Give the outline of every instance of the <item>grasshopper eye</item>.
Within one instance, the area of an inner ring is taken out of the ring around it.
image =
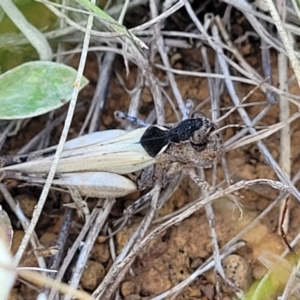
[[[191,141],[191,144],[194,149],[198,152],[200,152],[206,149],[207,148],[207,144],[208,142],[206,138],[205,140],[203,140],[199,143],[195,143]]]

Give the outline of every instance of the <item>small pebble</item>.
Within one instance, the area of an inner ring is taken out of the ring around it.
[[[93,261],[89,260],[84,271],[80,282],[81,282],[83,288],[87,290],[95,290],[98,285],[104,277],[105,273],[105,271],[104,266],[100,263]]]
[[[247,291],[250,286],[252,282],[252,271],[250,266],[246,260],[242,257],[238,255],[234,254],[228,256],[223,259],[222,263],[224,270],[226,278],[230,280],[231,282],[235,284],[235,286],[243,290],[243,291]]]

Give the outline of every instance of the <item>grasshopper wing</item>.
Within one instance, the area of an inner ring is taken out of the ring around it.
[[[135,130],[105,141],[78,147],[64,150],[62,153],[57,169],[57,174],[77,172],[84,172],[101,171],[122,174],[127,174],[137,171],[155,163],[155,159],[149,156],[142,146],[139,140],[147,128],[141,128]],[[0,170],[4,171],[12,171],[30,174],[46,174],[50,169],[54,155],[18,164],[5,167]]]

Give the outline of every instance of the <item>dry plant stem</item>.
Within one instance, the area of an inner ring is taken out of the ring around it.
[[[115,246],[114,242],[114,238],[112,236],[112,232],[110,228],[108,228],[108,233],[110,237],[109,240],[110,252],[112,260],[113,261],[115,260],[116,256]],[[119,289],[116,293],[115,298],[115,300],[121,300],[122,298],[120,297],[120,293]]]
[[[128,93],[131,95],[131,99],[128,111],[129,116],[136,117],[138,117],[139,102],[140,102],[142,95],[144,84],[144,80],[143,76],[141,76],[142,71],[139,68],[137,74],[135,88],[130,92]],[[126,126],[126,130],[130,130],[134,129],[133,124],[128,123]]]
[[[43,149],[47,148],[49,146],[50,138],[50,131],[46,131],[46,134],[42,136],[41,137],[36,147],[36,150]],[[50,111],[52,112],[49,112],[47,117],[46,128],[51,124],[53,123],[53,119],[55,114],[55,111]]]
[[[245,0],[223,0],[223,2],[227,3],[238,9],[242,11],[247,19],[259,36],[265,40],[267,44],[268,44],[274,48],[279,52],[281,52],[285,53],[285,51],[282,47],[280,42],[276,39],[268,32],[266,30],[255,16],[257,14],[253,9],[251,5]],[[258,15],[264,19],[266,19],[267,18],[263,18],[263,13]]]
[[[164,20],[169,16],[176,12],[178,10],[184,5],[187,0],[179,0],[179,1],[167,10],[153,19],[141,25],[136,27],[129,30],[131,33],[135,33],[139,31],[142,31],[148,28],[154,26],[152,25],[157,24],[161,21]]]
[[[100,71],[100,75],[99,75],[96,88],[92,101],[93,106],[91,122],[89,127],[88,132],[89,133],[99,130],[102,118],[103,110],[106,103],[108,92],[109,84],[113,70],[113,62],[114,64],[116,54],[109,52],[105,53],[101,64],[101,59],[102,55],[99,53],[97,53],[98,68]],[[83,133],[82,128],[79,133]]]
[[[237,141],[229,145],[224,146],[224,151],[228,151],[254,142],[259,141],[273,134],[281,129],[288,124],[296,120],[300,117],[300,112],[297,112],[283,122],[276,123],[272,125],[265,129],[259,130],[261,131],[256,131],[248,136],[241,138]],[[248,128],[250,129],[254,126],[250,127]]]
[[[46,134],[42,136],[43,137],[39,140],[43,141],[43,146],[41,142],[40,142],[38,147],[36,148],[39,149],[45,148],[49,145],[50,135],[50,131],[46,131]],[[56,54],[57,54],[56,58],[55,58],[57,63],[62,63],[63,61],[63,57],[61,54],[61,53],[65,48],[65,44],[63,43],[59,43],[58,45]],[[53,120],[55,113],[55,111],[51,111],[48,115],[48,118],[46,126],[47,127],[51,124],[53,124]],[[59,24],[59,28],[61,28],[65,27],[66,23],[65,25],[64,19],[60,19]],[[65,14],[66,12],[65,8],[63,6],[62,11],[62,13]],[[62,3],[65,7],[65,4],[66,0],[62,0]]]
[[[107,86],[106,88],[107,84],[110,79],[111,78],[102,78],[101,74],[102,68],[101,63],[101,59],[102,55],[97,51],[95,54],[97,59],[98,69],[100,73],[98,77],[96,88],[94,92],[93,97],[90,103],[88,112],[87,113],[82,126],[81,127],[78,136],[82,136],[84,134],[89,122],[92,122],[90,123],[90,127],[94,128],[97,126],[93,126],[96,124],[91,121],[93,114],[93,112],[97,110],[96,109],[98,102],[99,101],[103,100],[106,95],[102,90],[103,87],[106,92]],[[103,86],[101,79],[104,80]],[[93,132],[93,130],[90,131]]]
[[[101,66],[101,57],[100,53],[97,53],[98,68],[100,71],[100,76],[99,76],[95,92],[92,101],[92,105],[89,110],[88,115],[89,116],[92,114],[91,122],[88,133],[90,133],[98,130],[100,126],[101,122],[102,113],[106,102],[108,92],[109,84],[111,77],[113,69],[113,62],[114,64],[116,54],[111,52],[105,54]],[[126,0],[120,15],[118,22],[123,25],[123,21],[127,9],[129,4],[129,0]],[[84,130],[85,126],[80,130],[80,134],[82,134]],[[90,120],[88,117],[85,121],[86,125],[86,120]]]
[[[125,16],[126,13],[128,9],[130,0],[125,0],[124,4],[121,11],[120,15],[118,19],[118,21],[120,24],[124,24],[123,23]]]
[[[116,258],[116,252],[115,248],[116,249],[115,245],[114,238],[112,235],[112,231],[109,227],[108,229],[108,233],[110,237],[109,240],[110,254],[113,262]]]
[[[212,245],[213,255],[215,263],[215,272],[216,272],[221,276],[223,280],[227,281],[226,278],[221,262],[220,252],[218,244],[218,239],[215,227],[215,217],[211,203],[207,204],[205,207],[206,216],[210,230],[210,236]],[[208,192],[202,189],[202,193],[205,198],[209,196]],[[219,287],[220,283],[217,283],[217,293],[219,296],[220,292]],[[201,170],[202,176],[204,176],[204,174],[203,170]],[[216,279],[218,279],[218,276],[216,276]]]
[[[50,267],[48,267],[52,270],[58,270],[61,262],[62,261],[62,257],[64,253],[66,243],[69,236],[69,232],[74,214],[74,209],[66,208],[65,211],[64,216],[60,230],[58,235],[56,245],[57,243],[58,248],[58,252],[53,256],[51,260]]]
[[[194,204],[205,199],[204,197],[201,197],[189,203],[175,211],[164,216],[160,217],[153,221],[153,224],[159,224],[172,218],[173,217],[174,217],[193,206]],[[224,182],[223,181],[216,187],[219,188],[222,186],[223,186]],[[210,193],[211,196],[214,193]]]
[[[56,274],[56,271],[51,270],[47,269],[45,269],[37,267],[18,267],[17,270],[22,270],[20,271],[24,270],[35,271],[43,272],[47,273],[46,272],[50,274],[54,274],[52,273]]]
[[[178,39],[166,38],[164,38],[164,43],[166,47],[171,48],[187,49],[191,49],[191,45],[186,41]],[[143,37],[142,39],[144,43],[150,44],[152,40],[151,37]]]
[[[202,34],[206,37],[207,41],[212,48],[218,53],[220,64],[222,69],[224,69],[224,64],[227,69],[226,61],[225,63],[226,58],[223,53],[222,49],[218,47],[220,41],[219,37],[216,33],[214,38],[218,43],[218,45],[214,43],[212,39],[207,33],[204,28],[195,15],[189,3],[187,2],[185,6],[186,6],[187,11],[197,27]],[[228,82],[230,75],[228,71],[225,75],[225,80],[226,78]],[[239,108],[239,100],[238,100],[236,101],[235,102],[235,106]],[[248,119],[249,121],[247,125],[253,127],[249,118]],[[218,30],[217,29],[214,25],[214,33]],[[248,132],[246,131],[244,130],[244,132]]]
[[[259,23],[256,25],[259,29],[260,34],[262,30],[265,31],[264,27],[264,22],[261,22],[261,20],[266,21],[272,25],[276,25],[274,19],[268,16],[265,12],[261,11],[261,12],[252,8],[256,6],[250,5],[248,1],[242,0],[222,0],[226,3],[245,13],[247,13],[260,19],[260,20],[255,21]],[[283,27],[291,33],[299,36],[300,33],[298,24],[294,24],[290,23],[283,23]],[[281,46],[279,41],[269,33],[265,32],[266,36],[266,43],[268,38],[272,42],[268,44],[272,45],[274,42],[281,50],[278,52],[287,53]],[[236,43],[240,43],[244,41],[247,37],[252,36],[258,37],[259,35],[252,32],[246,32],[243,36],[239,37],[236,41]],[[294,10],[299,15],[299,9],[297,5]],[[289,6],[286,6],[287,11],[290,9]],[[292,3],[297,1],[293,0]],[[261,0],[256,2],[262,2]]]
[[[93,23],[93,15],[88,16],[88,22],[85,35],[82,52],[79,64],[77,75],[75,81],[73,85],[74,87],[69,107],[68,113],[61,136],[52,164],[51,168],[48,175],[38,203],[34,210],[31,222],[27,230],[19,248],[13,260],[14,265],[17,266],[20,261],[32,234],[37,223],[43,208],[49,192],[51,185],[51,183],[54,177],[59,160],[61,154],[64,146],[71,123],[75,108],[81,80],[86,60],[89,43],[90,35],[90,31],[92,27]],[[94,4],[95,0],[91,0]]]
[[[14,24],[24,35],[35,49],[38,52],[40,60],[52,60],[52,50],[48,42],[43,34],[27,21],[23,14],[18,10],[17,6],[15,6],[14,2],[10,0],[2,0],[1,5],[6,14],[11,20]]]
[[[127,244],[124,248],[125,252],[123,250],[116,260],[120,261],[118,265],[119,271],[114,277],[113,283],[110,282],[106,290],[103,291],[103,295],[104,299],[108,298],[108,299],[112,297],[116,290],[119,286],[125,275],[128,271],[133,261],[126,265],[122,265],[122,259],[128,252],[130,248],[138,247],[140,240],[145,236],[146,232],[150,226],[157,208],[157,204],[160,193],[160,183],[156,181],[153,191],[153,195],[150,208],[147,214],[139,227],[132,236]],[[108,273],[105,278],[109,278]],[[95,291],[92,295],[96,296]],[[113,266],[109,269],[112,270]]]
[[[216,16],[215,20],[218,27],[222,35],[224,40],[225,40],[229,47],[231,52],[233,53],[241,65],[252,74],[259,80],[262,80],[262,78],[258,72],[251,67],[231,41],[227,31],[221,21],[220,17]],[[269,49],[266,49],[267,45],[264,39],[261,39],[261,41],[264,46],[262,46],[262,56],[264,73],[265,77],[269,77],[271,77],[271,73],[270,56]],[[273,104],[276,103],[276,95],[272,92],[266,89],[265,85],[260,85],[260,89],[267,94],[268,102],[269,104]],[[268,84],[272,85],[272,81],[271,78],[267,79]]]
[[[152,68],[149,63],[149,62],[141,52],[132,44],[130,40],[127,40],[125,44],[121,39],[120,41],[125,48],[128,48],[128,53],[132,53],[132,57],[134,57],[134,63],[142,70],[143,74],[147,81],[147,83],[152,94],[155,105],[156,115],[158,125],[159,124],[163,124],[165,123],[163,103],[162,95],[159,81],[153,73]],[[126,56],[127,58],[127,53]]]
[[[16,121],[14,120],[12,121],[10,121],[3,132],[1,132],[0,137],[0,150],[4,144],[6,140],[6,139],[11,131],[12,131],[16,124]]]
[[[272,70],[270,53],[270,49],[264,39],[261,39],[261,48],[262,64],[264,76],[266,78],[266,82],[268,82],[271,86],[273,83],[272,74]],[[265,91],[267,99],[268,104],[271,105],[275,104],[278,102],[277,95],[272,92],[268,90],[266,91]],[[281,54],[279,53],[279,55],[283,55]]]
[[[167,298],[174,294],[176,294],[172,297],[176,296],[200,276],[215,266],[215,262],[213,258],[211,258],[205,262],[196,270],[188,277],[175,286],[170,289],[162,294],[158,295],[150,300],[162,300]],[[228,255],[235,252],[240,248],[244,246],[246,244],[243,242],[239,242],[227,249],[221,253],[220,258],[221,260]]]
[[[149,82],[151,92],[153,96],[153,99],[155,103],[156,114],[157,120],[157,124],[160,125],[164,124],[165,122],[164,112],[162,103],[163,103],[162,95],[160,89],[158,80],[152,72],[147,62],[146,70],[146,74],[145,75]]]
[[[104,9],[108,14],[112,16],[119,15],[121,11],[123,8],[123,3],[115,3],[114,4],[112,0],[108,0],[105,5],[104,8]],[[149,1],[147,0],[131,0],[129,4],[129,8],[133,9],[134,8],[137,6],[139,6],[147,3]],[[113,3],[113,5],[111,4]]]
[[[154,64],[156,68],[166,71],[170,71],[175,74],[180,75],[186,76],[201,77],[207,78],[208,77],[224,79],[226,78],[226,76],[222,74],[208,74],[204,72],[185,71],[171,68],[169,69],[159,64]],[[299,102],[300,98],[298,95],[289,94],[282,91],[277,88],[266,83],[264,84],[268,90],[273,91],[277,94],[279,95],[283,95],[287,97],[291,100],[295,100]],[[249,79],[241,77],[231,76],[227,77],[233,81],[235,81],[249,84],[256,85],[260,84],[260,81],[256,80]]]
[[[170,94],[168,90],[165,88],[163,88],[162,91],[163,95],[170,105],[173,111],[175,119],[179,121],[183,120],[184,116],[183,117],[181,111],[178,110],[178,105],[177,107],[175,103],[173,103],[173,98]]]
[[[72,246],[68,251],[67,256],[65,257],[63,262],[56,276],[56,281],[61,281],[74,256],[77,250],[82,242],[90,227],[93,224],[96,217],[99,212],[100,208],[95,208],[91,213],[90,218],[87,220],[75,241],[72,245]],[[47,300],[53,300],[56,294],[56,290],[52,288],[48,297]]]
[[[293,4],[294,11],[296,14],[299,20],[300,20],[300,12],[298,4],[296,0],[291,0],[292,6]]]
[[[237,133],[232,137],[226,141],[224,143],[224,147],[225,149],[229,147],[235,142],[239,143],[238,142],[239,140],[248,133],[248,126]],[[255,118],[251,121],[254,127],[269,111],[270,107],[268,107],[270,106],[266,107],[262,110],[259,113]],[[240,106],[235,106],[238,107]]]
[[[118,54],[124,56],[126,56],[127,59],[133,62],[135,62],[135,57],[130,54],[131,53],[126,53],[124,49],[119,49],[115,48],[112,46],[90,46],[88,49],[89,52],[110,52]],[[65,58],[65,62],[69,60],[77,53],[81,53],[82,50],[81,47],[78,47],[71,50],[65,51],[60,54],[65,55],[70,55],[70,57],[66,59]],[[70,42],[74,43],[74,40],[72,39],[70,40],[66,40],[66,42],[70,41]]]
[[[161,24],[160,23],[156,23],[153,28],[157,49],[159,53],[163,63],[167,68],[171,67],[170,63],[164,43],[164,41],[162,37],[160,32],[160,28]],[[185,109],[185,105],[183,101],[179,90],[173,73],[169,72],[167,72],[167,76],[178,106],[183,116]],[[150,0],[150,9],[152,14],[152,18],[156,17],[158,13],[157,5],[158,1],[152,0]]]
[[[291,172],[291,141],[290,128],[289,123],[281,129],[280,136],[280,164],[284,173],[285,173],[288,178],[290,178]],[[287,82],[288,78],[288,61],[286,56],[282,53],[278,53],[278,74],[279,88],[284,91],[288,92],[288,86]],[[289,117],[290,113],[289,104],[288,100],[284,97],[280,96],[279,106],[280,110],[280,114],[279,117],[281,122],[285,122]],[[283,228],[284,232],[288,232],[289,214],[289,203],[288,208],[286,212],[286,216],[284,219]],[[281,0],[277,2],[278,8],[283,10],[280,14],[283,20],[285,20],[285,9],[281,9],[286,5],[285,1]],[[281,220],[284,207],[284,202],[280,207],[279,220]],[[280,233],[280,228],[278,228],[278,233]]]
[[[232,239],[228,242],[222,247],[221,252],[236,243],[237,243],[238,240],[242,239],[244,235],[255,227],[258,223],[262,221],[265,216],[284,199],[288,196],[288,192],[284,192],[278,197],[258,216],[252,221],[241,231]],[[184,211],[195,205],[196,203],[200,201],[204,201],[204,197],[200,197],[202,198],[196,200],[177,211],[159,219],[154,223],[161,223],[163,220],[170,219],[170,217],[175,216]],[[300,171],[298,171],[298,173],[293,177],[292,181],[294,185],[300,178]]]
[[[281,181],[290,186],[293,194],[300,202],[300,194],[296,187],[292,183],[287,177],[277,163],[268,150],[262,142],[258,140],[257,145],[259,149],[263,154],[265,158],[270,165],[273,169]],[[244,108],[238,106],[237,110],[241,117],[244,122],[249,128],[250,133],[255,134],[256,130],[253,126],[252,122]],[[232,82],[229,78],[225,80],[226,85],[229,93],[234,104],[237,105],[239,104],[239,100],[235,92],[234,87]],[[224,75],[228,76],[230,75],[229,71],[228,66],[223,58],[222,48],[217,51],[220,64],[222,68]],[[219,39],[218,33],[213,29],[213,35],[216,41],[220,40]],[[222,52],[222,55],[218,54]]]
[[[65,50],[65,43],[61,42],[58,45],[56,53],[57,57],[56,56],[56,61],[59,63],[63,63],[63,55],[61,55],[61,52]],[[66,0],[62,0],[61,2],[63,6],[61,10],[62,13],[65,14],[67,13],[66,8]],[[64,19],[60,19],[59,22],[59,28],[62,29],[65,27],[66,27],[66,23]]]
[[[162,4],[162,12],[166,11],[166,10],[172,6],[172,4],[176,2],[176,0],[164,0]]]
[[[30,119],[27,119],[23,120],[17,120],[15,126],[14,130],[8,133],[8,136],[13,136],[18,134],[18,133],[21,129],[22,128],[26,126],[30,121]]]
[[[25,215],[24,214],[19,205],[15,201],[7,189],[7,188],[4,184],[0,183],[0,190],[4,198],[12,210],[19,220],[24,230],[25,231],[26,231],[29,225],[29,221]],[[43,257],[40,257],[35,250],[39,248],[40,248],[40,244],[35,232],[34,232],[30,240],[31,245],[33,249],[35,256],[40,268],[44,268],[45,269],[47,268],[46,263]]]
[[[70,287],[77,288],[79,284],[82,274],[87,264],[88,259],[93,246],[111,210],[114,203],[113,199],[106,199],[103,205],[103,208],[99,209],[98,215],[92,225],[89,233],[80,252],[78,259],[74,268],[72,276],[69,285]],[[66,300],[70,300],[71,299],[70,295],[66,295],[64,298]]]
[[[65,250],[66,243],[68,238],[73,216],[74,216],[74,209],[66,208],[65,211],[64,216],[60,230],[57,239],[56,243],[58,250],[56,254],[51,258],[49,269],[52,270],[58,271],[60,265],[64,254]],[[53,273],[52,273],[48,276],[51,278],[56,279],[57,273],[57,272]],[[44,290],[44,292],[48,297],[51,291],[50,288]]]
[[[40,289],[33,284],[28,282],[28,281],[25,280],[19,277],[18,276],[18,280],[20,283],[25,285],[32,290],[37,292],[38,294],[40,291]]]
[[[126,271],[130,266],[137,254],[153,240],[163,233],[167,229],[181,222],[206,205],[219,198],[230,194],[243,188],[256,184],[265,184],[269,185],[275,189],[291,192],[291,188],[289,186],[285,185],[280,182],[267,179],[256,179],[247,181],[243,180],[235,184],[234,184],[223,190],[215,192],[214,194],[201,201],[198,199],[193,206],[191,206],[180,214],[167,221],[159,226],[153,230],[144,238],[137,244],[133,248],[131,252],[120,262],[116,265],[114,264],[105,278],[102,282],[100,286],[103,285],[106,287],[109,283],[113,282],[115,277],[126,268]],[[112,295],[113,289],[112,289],[110,294],[99,293],[103,290],[98,287],[96,291],[92,294],[98,299],[109,299],[109,295]]]
[[[187,38],[203,40],[204,39],[202,35],[197,33],[189,32],[173,31],[169,31],[161,30],[161,32],[162,36],[167,37],[174,37],[178,39],[179,38]],[[149,29],[151,30],[146,30],[135,33],[139,36],[150,36],[150,38],[153,34],[153,30]],[[183,40],[182,42],[184,42]]]
[[[154,62],[157,48],[156,42],[160,35],[160,27],[164,25],[165,21],[164,19],[162,22],[160,22],[153,24],[152,28],[153,32],[153,37],[152,35],[153,40],[150,46],[150,52],[149,59],[151,62],[152,63]],[[151,19],[153,19],[157,17],[158,13],[158,1],[156,0],[149,0],[150,16]]]
[[[54,280],[47,277],[43,276],[39,273],[31,271],[27,271],[21,270],[23,271],[18,271],[18,273],[19,277],[24,279],[28,282],[34,283],[35,285],[42,286],[47,286],[55,288],[58,291],[62,293],[70,293],[71,295],[76,297],[76,299],[83,300],[94,300],[87,292],[81,291],[74,289],[73,289],[68,285],[67,284],[55,281]]]
[[[250,77],[252,80],[257,81],[256,77],[252,75],[252,73],[248,71],[243,68],[238,64],[231,59],[224,55],[223,52],[219,52],[218,48],[219,49],[223,49],[224,47],[221,40],[219,38],[218,40],[218,44],[216,44],[214,39],[208,35],[208,34],[205,27],[200,23],[197,17],[191,7],[188,1],[185,6],[186,6],[186,9],[189,14],[191,19],[192,19],[196,26],[204,36],[205,40],[205,42],[209,44],[216,52],[220,54],[222,53],[223,58],[228,64],[234,68],[239,72],[246,77]]]
[[[167,74],[168,79],[178,106],[182,114],[184,114],[185,106],[178,87],[176,82],[174,74],[171,72],[166,72]],[[169,59],[167,53],[164,43],[164,41],[161,35],[160,34],[156,41],[156,44],[163,63],[167,68],[171,67]]]
[[[290,40],[288,35],[284,27],[283,26],[282,21],[277,11],[273,1],[271,0],[264,0],[267,5],[269,9],[269,11],[273,19],[279,35],[283,43],[292,66],[298,82],[298,86],[300,87],[300,64],[298,59],[297,58]]]
[[[255,78],[260,81],[263,79],[261,75],[254,69],[252,67],[245,59],[235,46],[230,39],[230,37],[223,24],[222,21],[219,16],[216,16],[215,18],[215,22],[218,27],[223,38],[226,42],[226,43],[229,47],[230,51],[234,54],[235,57],[243,68],[252,75],[251,78]]]
[[[223,120],[231,115],[231,113],[235,111],[237,107],[241,106],[242,107],[248,107],[252,106],[261,105],[265,106],[267,104],[263,101],[257,102],[245,103],[245,102],[250,96],[254,94],[254,92],[266,81],[262,81],[260,85],[257,86],[253,89],[248,92],[241,100],[239,105],[237,106],[233,106],[232,108],[226,107],[221,109],[223,110],[230,109],[221,117],[217,118],[213,121],[218,123],[222,120]],[[220,107],[219,110],[221,110]],[[220,98],[220,95],[219,96]]]
[[[215,220],[213,209],[210,203],[205,206],[206,216],[209,226],[210,230],[210,234],[212,245],[213,253],[215,261],[215,272],[218,272],[221,277],[226,280],[224,271],[221,262],[220,254],[218,244],[218,240],[215,228],[214,220]],[[208,78],[209,91],[210,91],[212,107],[212,120],[215,121],[218,111],[219,106],[217,102],[218,100],[215,96],[215,88],[213,80],[210,78]],[[211,73],[211,69],[209,63],[206,50],[206,47],[201,47],[201,51],[203,59],[205,69],[207,73]],[[220,294],[218,278],[216,275],[217,283],[216,288],[218,296]],[[205,198],[209,196],[208,192],[202,189],[202,193]],[[200,170],[200,177],[205,178],[205,175],[203,169]]]
[[[44,0],[38,2],[41,2],[52,12],[58,17],[60,18],[64,18],[67,24],[68,24],[72,27],[86,34],[86,30],[88,28],[83,26],[87,26],[88,22],[77,23],[71,19],[67,17],[67,15],[62,13],[60,10],[55,7],[56,6],[61,8],[64,7],[60,4]],[[113,38],[120,37],[124,35],[119,32],[103,32],[92,30],[90,30],[89,33],[92,36],[98,37]],[[85,13],[89,15],[93,15],[86,11],[82,10],[80,10],[81,13]],[[65,7],[69,10],[71,8],[69,7]]]
[[[66,117],[66,113],[63,113],[63,114],[55,119],[42,130],[37,134],[25,145],[16,153],[19,155],[24,154],[30,152],[30,150],[34,148],[37,143],[38,143],[42,136],[51,132],[53,129],[64,121]]]
[[[64,28],[58,29],[44,33],[44,36],[49,40],[53,39],[62,38],[66,42],[70,41],[75,42],[82,43],[83,33],[78,31],[76,28],[67,25]],[[187,41],[178,40],[179,37],[186,37],[190,38],[201,39],[201,36],[198,34],[170,31],[172,32],[165,32],[165,31],[161,33],[165,36],[174,36],[178,39],[165,39],[166,44],[171,46],[174,45],[177,47],[191,48],[191,45],[186,42]],[[28,40],[21,34],[10,34],[7,36],[0,36],[0,44],[4,46],[10,46],[14,45],[15,46],[24,45],[28,44]],[[147,31],[138,32],[138,35],[147,37],[143,38],[144,42],[149,40],[149,36],[152,36],[153,34],[151,30],[145,30]],[[91,35],[91,41],[99,43],[99,34],[97,31],[95,36]],[[64,51],[58,54],[56,53],[53,54],[53,58],[66,52]],[[78,22],[78,24],[83,26],[86,24],[86,20],[81,22]]]
[[[133,249],[138,246],[140,242],[145,235],[150,226],[152,221],[154,217],[154,215],[157,210],[157,206],[158,200],[160,193],[160,183],[157,182],[155,185],[153,195],[151,202],[151,206],[144,219],[142,223],[141,229],[137,232],[137,238],[135,242],[135,245],[133,245]],[[132,259],[132,262],[126,265],[122,266],[122,264],[120,264],[120,271],[115,278],[113,282],[104,293],[103,299],[110,299],[113,295],[121,283],[121,282],[124,278],[126,274],[129,270],[133,261]]]
[[[119,255],[114,262],[110,269],[101,283],[93,293],[93,296],[97,299],[110,299],[113,295],[133,262],[133,260],[138,253],[138,252],[132,257],[128,263],[124,264],[124,260],[136,249],[139,248],[140,242],[144,237],[151,224],[152,220],[157,209],[157,204],[160,192],[160,182],[157,181],[153,189],[153,195],[150,208],[147,213],[147,214],[136,231],[133,234],[127,244]],[[132,248],[131,252],[128,251]]]
[[[155,75],[153,74],[152,67],[149,62],[144,56],[139,53],[136,53],[140,56],[139,57],[136,62],[138,66],[142,71],[144,75],[149,86],[149,88],[152,94],[153,100],[155,104],[157,123],[161,125],[165,123],[164,111],[163,104],[163,100],[162,96],[161,89],[159,82]]]
[[[127,219],[128,217],[128,215],[138,212],[142,211],[143,207],[143,205],[146,205],[148,207],[153,194],[153,192],[151,189],[150,191],[143,195],[139,198],[131,205],[127,207],[124,211],[124,216],[120,218],[122,220],[123,218]],[[116,225],[116,224],[117,223],[113,224]]]

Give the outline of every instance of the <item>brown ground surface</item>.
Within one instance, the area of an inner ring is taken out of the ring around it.
[[[176,226],[172,227],[139,254],[132,267],[132,274],[127,274],[119,291],[124,299],[148,299],[163,292],[180,282],[188,276],[212,254],[211,238],[205,211],[202,209]],[[224,263],[227,276],[246,290],[255,279],[261,278],[265,271],[257,258],[266,250],[279,254],[285,247],[283,240],[278,234],[279,210],[277,206],[242,238],[247,245],[236,251],[237,256],[228,257]],[[248,189],[239,191],[237,198],[242,206],[243,215],[229,198],[223,198],[214,202],[215,224],[220,247],[230,240],[258,215],[278,196],[278,192],[266,186],[255,185]],[[226,153],[229,172],[233,180],[262,178],[277,179],[275,174],[265,161],[254,143]],[[41,243],[46,247],[54,244],[59,230],[63,215],[62,201],[63,197],[60,193],[54,192],[50,194],[37,228],[37,233]],[[110,267],[111,261],[108,242],[100,236],[94,247],[85,273],[81,281],[82,286],[86,291],[92,292]],[[130,98],[113,75],[110,85],[108,98],[100,130],[121,126],[113,119],[113,111],[118,110],[127,111]],[[93,95],[98,75],[97,64],[94,55],[89,55],[85,74],[92,82],[81,94],[79,101],[80,109],[75,115],[69,138],[75,137],[84,121],[90,100]],[[207,272],[179,294],[176,299],[215,299],[215,280],[212,272]],[[187,177],[165,206],[157,214],[157,218],[179,209],[196,198],[200,190]],[[45,126],[47,118],[43,116],[31,120],[14,136],[8,139],[2,153],[13,154]],[[206,79],[180,76],[175,77],[183,99],[192,98],[197,105],[206,98],[209,92]],[[35,187],[11,188],[12,195],[17,198],[27,217],[31,217],[32,211],[38,199],[40,189]],[[291,127],[292,153],[292,167],[293,175],[299,168],[300,142],[300,129],[299,122],[294,122]],[[145,213],[141,212],[133,217],[123,230],[116,235],[115,240],[119,252]],[[188,69],[190,64],[200,65],[198,49],[179,51],[181,59],[174,63],[174,67]],[[291,210],[288,241],[298,233],[300,226],[300,206],[292,197],[290,201]],[[33,299],[38,292],[19,281],[13,289],[11,299]],[[128,89],[133,89],[136,79],[136,68],[130,65],[130,74],[126,77],[122,60],[118,59],[115,64],[115,69],[121,73]],[[138,193],[118,200],[112,212],[110,222],[122,215],[122,210],[137,198]],[[15,231],[12,249],[14,254],[23,235],[20,225],[5,203],[0,203],[10,215]],[[149,90],[145,88],[141,101],[140,118],[144,119],[153,106]],[[272,155],[279,161],[279,132],[264,140]],[[274,105],[260,123],[260,125],[271,125],[278,122],[278,105]],[[247,61],[260,72],[260,62],[253,47],[252,52],[248,54]],[[83,222],[79,217],[75,217],[69,240],[71,244],[80,230],[77,225]],[[236,88],[241,99],[253,87],[237,83]],[[29,249],[21,265],[37,266]],[[257,91],[246,102],[265,101],[265,95]],[[51,133],[51,144],[57,144],[62,124]],[[255,116],[263,107],[256,105],[246,109],[251,117]],[[226,123],[240,124],[239,115],[234,111]],[[230,128],[223,132],[224,141],[230,138],[239,128]],[[228,95],[224,94],[220,100],[222,108],[232,105]],[[223,299],[231,299],[233,292],[222,284]],[[218,182],[224,179],[224,173],[219,162],[218,171]],[[171,122],[175,120],[168,106],[166,110],[167,121]],[[277,74],[277,59],[273,55],[272,62],[273,74]],[[206,104],[201,111],[210,117],[210,104]],[[296,83],[290,89],[290,93],[299,94]],[[210,181],[211,170],[206,170],[207,180]],[[59,110],[57,116],[66,108]],[[292,111],[297,110],[291,106]]]

